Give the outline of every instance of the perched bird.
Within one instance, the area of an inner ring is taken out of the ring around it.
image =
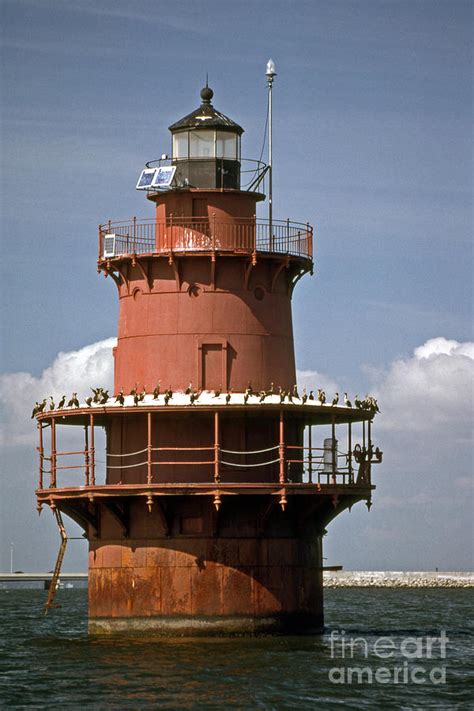
[[[280,404],[283,404],[286,396],[286,391],[284,390],[281,387],[279,388]]]
[[[370,405],[370,409],[375,413],[380,413],[380,412],[376,398],[369,396]]]
[[[232,390],[231,390],[226,394],[225,403],[227,406],[230,402],[232,393]]]
[[[275,383],[271,382],[269,390],[266,393],[267,396],[272,396],[274,393],[274,384]]]
[[[137,392],[136,385],[130,392],[131,397],[132,396],[135,396]]]
[[[221,393],[221,389],[219,388],[214,391],[214,393],[213,397],[215,398],[219,397]]]
[[[253,391],[252,386],[250,380],[248,383],[247,390],[251,396],[253,393]]]
[[[288,402],[292,403],[293,401],[293,396],[291,391],[288,391],[287,396]]]
[[[68,407],[80,407],[80,404],[77,397],[77,393],[73,392],[72,395],[72,396],[68,403]]]
[[[338,404],[339,400],[339,394],[340,393],[336,392],[334,397],[332,401],[332,406],[336,406]]]
[[[44,411],[46,407],[47,399],[48,398],[44,398],[40,404],[39,405],[39,411],[40,413]]]
[[[321,405],[324,405],[326,402],[326,396],[325,392],[321,389],[318,389],[317,398]]]
[[[142,391],[140,393],[138,397],[139,397],[139,401],[143,401],[146,395],[146,386],[144,386]]]
[[[101,393],[100,404],[106,404],[109,398],[109,394],[108,390],[102,390],[101,388]]]
[[[58,404],[58,409],[60,409],[64,407],[66,399],[66,397],[67,396],[63,395]]]
[[[133,398],[134,402],[134,405],[137,406],[138,406],[140,399],[140,397],[135,388],[134,390]]]
[[[124,399],[125,401],[123,386],[120,391],[116,397],[115,400],[116,404],[118,402],[122,407],[124,404]]]
[[[314,394],[313,390],[310,390],[310,392],[308,398],[311,401],[315,400],[314,399]]]
[[[173,396],[173,392],[171,388],[171,386],[170,385],[167,391],[165,391],[166,396],[167,394],[169,398],[170,400]]]
[[[247,405],[250,395],[250,394],[247,389],[244,394],[244,404]]]
[[[351,408],[352,408],[352,404],[350,400],[349,400],[346,391],[344,394],[344,403],[346,407]]]
[[[93,400],[92,396],[85,398],[85,402],[90,408],[92,405]]]
[[[262,403],[264,402],[266,397],[266,393],[265,391],[261,391],[260,393],[259,402]]]
[[[55,404],[53,398],[53,396],[50,396],[50,408],[49,406],[50,411],[54,410],[55,408]]]
[[[190,395],[192,392],[192,384],[191,381],[185,391],[186,396],[187,395]]]
[[[158,398],[160,394],[161,380],[159,380],[153,391],[153,399],[158,399]]]
[[[190,394],[190,404],[193,406],[198,399],[200,394],[200,390],[199,392],[195,392],[193,389]]]
[[[36,401],[32,411],[31,418],[32,420],[40,411],[40,406],[38,402],[39,401]]]
[[[299,395],[296,383],[293,388],[293,392],[292,394],[294,398],[299,399]]]
[[[99,403],[102,395],[102,388],[98,387],[100,388],[91,388],[92,391],[94,395],[93,400],[95,403]]]
[[[305,404],[308,399],[308,396],[306,392],[306,390],[304,387],[301,399],[302,400],[302,404]]]
[[[358,399],[358,395],[355,395],[354,402],[354,404],[356,408],[360,409],[363,407],[363,403],[362,401]]]
[[[165,406],[167,406],[172,396],[170,393],[172,392],[170,391],[166,391],[164,397],[164,402]]]

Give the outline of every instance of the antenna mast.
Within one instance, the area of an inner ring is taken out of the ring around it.
[[[266,67],[266,73],[268,88],[268,110],[269,140],[268,146],[269,150],[269,156],[268,160],[269,170],[269,227],[270,249],[272,252],[273,244],[272,209],[273,205],[272,188],[273,169],[272,164],[272,88],[275,75],[276,77],[275,64],[272,59],[269,59]]]

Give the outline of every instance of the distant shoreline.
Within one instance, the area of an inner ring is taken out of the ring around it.
[[[325,588],[346,587],[355,587],[378,588],[386,587],[407,588],[427,588],[450,587],[469,588],[474,587],[474,573],[470,572],[416,571],[405,572],[391,571],[324,571],[323,576],[323,582]]]
[[[325,570],[323,574],[323,583],[325,588],[350,587],[373,588],[470,588],[474,587],[474,572],[418,571],[334,571]],[[48,586],[53,573],[22,573],[0,573],[0,589],[25,588],[43,588]],[[61,586],[65,588],[87,588],[88,573],[63,573],[60,578]]]

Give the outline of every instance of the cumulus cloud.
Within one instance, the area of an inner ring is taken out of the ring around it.
[[[38,378],[26,372],[8,373],[0,376],[0,401],[2,408],[2,432],[0,442],[4,445],[33,444],[36,440],[36,430],[30,419],[31,411],[35,401],[40,401],[46,396],[52,395],[56,402],[65,393],[69,398],[71,391],[76,391],[80,399],[90,394],[90,386],[102,386],[110,389],[113,384],[113,362],[112,349],[116,344],[116,338],[108,338],[75,351],[59,353],[52,364]]]
[[[317,388],[321,388],[326,392],[328,397],[339,390],[337,383],[329,376],[320,372],[311,370],[297,370],[297,376],[298,386],[301,391],[305,387],[308,393],[313,389],[316,395]]]
[[[439,337],[429,340],[414,350],[413,355],[407,358],[395,360],[385,372],[380,372],[375,376],[374,389],[381,405],[382,415],[377,421],[377,425],[380,430],[401,431],[450,435],[457,441],[470,439],[473,409],[474,358],[474,343],[463,343]]]

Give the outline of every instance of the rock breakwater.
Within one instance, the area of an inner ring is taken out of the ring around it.
[[[474,586],[474,573],[468,572],[424,572],[412,571],[408,572],[386,571],[324,571],[323,578],[325,587],[400,587],[407,588],[460,587],[465,588]]]

